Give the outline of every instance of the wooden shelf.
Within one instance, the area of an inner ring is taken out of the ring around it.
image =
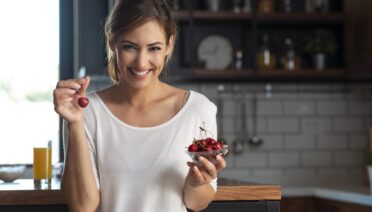
[[[344,16],[342,12],[322,13],[301,13],[299,12],[295,13],[291,13],[277,12],[275,13],[258,13],[256,18],[258,22],[264,23],[269,22],[300,23],[298,22],[307,23],[316,23],[321,24],[338,23],[342,24],[344,21]],[[253,20],[254,18],[252,13],[236,13],[229,11],[214,12],[197,10],[195,11],[180,11],[174,12],[174,16],[179,20],[187,20],[191,19],[200,20]]]
[[[193,79],[200,80],[235,80],[239,81],[250,80],[278,80],[295,79],[307,81],[308,80],[346,80],[345,69],[328,69],[321,71],[313,69],[308,69],[294,70],[292,71],[283,69],[265,70],[260,70],[256,71],[252,69],[234,70],[235,69],[221,70],[196,69],[193,71],[194,75]]]
[[[281,77],[333,77],[345,77],[345,70],[343,69],[328,69],[320,71],[321,70],[311,69],[290,70],[282,69],[276,69],[274,70],[259,70],[258,73],[259,76]]]
[[[260,22],[275,22],[294,23],[298,24],[300,22],[302,23],[300,24],[307,23],[328,24],[333,23],[337,23],[342,24],[344,21],[344,16],[342,12],[335,12],[331,13],[275,13],[269,14],[261,13],[257,14],[257,20]]]

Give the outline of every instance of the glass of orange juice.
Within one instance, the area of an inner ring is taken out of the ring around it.
[[[47,146],[38,146],[33,148],[33,173],[34,185],[39,187],[43,185],[51,185],[52,173],[52,150],[51,141],[49,141]]]

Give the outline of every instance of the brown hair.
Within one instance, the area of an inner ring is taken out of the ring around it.
[[[124,32],[129,31],[142,24],[148,21],[155,20],[163,27],[165,33],[167,46],[171,37],[175,38],[177,30],[177,26],[175,21],[172,16],[170,7],[168,5],[165,0],[118,0],[107,19],[105,25],[106,46],[108,61],[108,73],[112,81],[116,83],[119,81],[119,69],[116,57],[115,52],[111,50],[110,45],[116,42],[120,35]],[[167,61],[170,56],[169,54],[166,58]]]

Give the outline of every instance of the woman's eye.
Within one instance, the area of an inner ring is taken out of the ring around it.
[[[123,49],[128,50],[132,50],[136,49],[136,47],[132,45],[123,45]]]
[[[150,47],[150,51],[159,51],[162,49],[159,47],[153,46],[155,47]]]

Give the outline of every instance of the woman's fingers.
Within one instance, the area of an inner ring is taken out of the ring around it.
[[[80,83],[81,87],[78,91],[77,94],[79,94],[81,96],[85,96],[85,94],[90,82],[90,77],[86,76],[88,77],[83,78],[78,80],[78,83]]]
[[[202,173],[199,169],[198,166],[194,165],[192,168],[192,170],[194,173],[195,179],[197,184],[204,184],[205,182],[205,181],[204,177]]]
[[[71,95],[76,93],[76,90],[75,90],[68,88],[58,88],[60,89],[55,89],[54,92],[54,94],[56,97],[64,95]]]
[[[217,170],[218,171],[219,171],[225,168],[226,166],[226,162],[224,158],[220,155],[217,155],[216,158],[217,164],[215,166]]]
[[[83,81],[79,80],[71,79],[69,80],[62,80],[57,83],[56,89],[65,88],[69,88],[74,90],[78,90],[83,86],[81,85]]]
[[[205,158],[201,156],[200,158],[199,156],[199,162],[201,162],[202,163],[204,168],[210,177],[211,178],[213,179],[217,177],[217,171],[215,166],[212,162]]]

